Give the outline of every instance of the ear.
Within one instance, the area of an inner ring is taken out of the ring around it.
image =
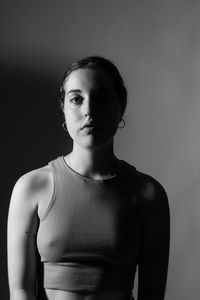
[[[64,103],[61,99],[60,101],[60,106],[62,111],[64,112]]]
[[[60,106],[63,112],[64,112],[64,104],[65,94],[63,89],[61,88],[60,87],[59,96],[60,102]]]
[[[121,112],[120,117],[119,123],[120,122],[123,120],[123,114]]]
[[[64,113],[64,102],[61,102],[61,108],[63,111]]]

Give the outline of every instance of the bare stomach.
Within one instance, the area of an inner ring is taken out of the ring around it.
[[[81,292],[71,292],[58,290],[48,289],[44,289],[44,294],[41,300],[129,300],[133,299],[132,297],[132,293],[123,291],[113,291],[115,290],[109,291],[101,291],[93,293]]]

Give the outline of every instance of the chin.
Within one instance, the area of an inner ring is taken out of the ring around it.
[[[104,147],[108,145],[109,144],[113,143],[113,136],[112,138],[108,140],[96,139],[93,137],[91,137],[87,139],[82,139],[78,141],[75,142],[78,144],[83,148],[92,149],[99,149]]]

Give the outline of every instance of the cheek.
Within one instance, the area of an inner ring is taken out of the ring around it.
[[[77,111],[72,110],[74,109],[65,109],[65,120],[68,131],[71,137],[73,137],[77,134],[82,123],[82,119],[80,113]]]
[[[74,122],[72,114],[68,111],[66,112],[65,110],[64,115],[66,124],[68,131],[72,128],[73,128],[73,124]]]
[[[107,112],[107,114],[108,118],[114,122],[118,123],[120,121],[121,115],[121,111],[119,105],[114,105],[110,107],[109,108]]]
[[[73,122],[73,120],[75,120],[79,118],[79,112],[76,110],[72,108],[70,108],[67,106],[65,106],[64,114],[65,116],[66,122]]]

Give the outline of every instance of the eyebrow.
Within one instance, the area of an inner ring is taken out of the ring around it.
[[[83,92],[79,89],[73,89],[69,91],[68,90],[67,95],[70,93],[72,93],[75,92],[73,93],[79,92],[79,93]]]
[[[114,90],[110,87],[104,86],[103,86],[99,88],[99,90],[103,90],[111,92]]]
[[[103,90],[111,92],[112,90],[112,88],[106,86],[102,86],[102,87],[97,88],[97,90]],[[80,93],[83,91],[79,89],[73,89],[69,91],[68,90],[67,95],[71,93]]]

